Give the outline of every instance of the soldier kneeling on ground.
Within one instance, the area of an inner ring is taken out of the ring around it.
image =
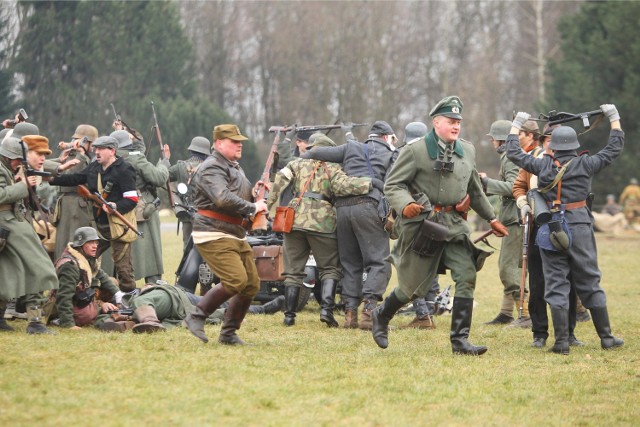
[[[113,300],[115,295],[119,290],[112,278],[107,275],[100,267],[100,259],[96,255],[100,238],[96,230],[91,227],[80,227],[74,231],[73,241],[68,243],[60,258],[56,262],[55,266],[59,282],[59,289],[51,293],[48,305],[52,309],[49,318],[58,317],[53,323],[65,328],[77,329],[90,324],[96,324],[99,328],[108,317],[107,312],[111,310],[118,310]]]

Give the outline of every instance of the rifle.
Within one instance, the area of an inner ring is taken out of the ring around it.
[[[490,244],[487,239],[489,235],[495,234],[492,228],[488,230],[475,239],[473,241],[474,244],[481,242],[494,249],[497,249]]]
[[[447,311],[452,311],[448,307],[450,300],[450,291],[451,285],[450,285],[439,293],[434,300],[434,315],[440,315]]]
[[[549,126],[565,123],[577,120],[581,120],[585,129],[589,129],[600,121],[604,116],[602,109],[592,111],[579,113],[574,113],[558,112],[554,110],[550,111],[547,115],[541,113],[537,118],[530,118],[530,120],[541,122],[548,122]],[[590,118],[596,116],[600,116],[593,125],[590,122]],[[515,111],[514,116],[515,118]]]
[[[528,261],[529,242],[530,232],[530,227],[532,219],[532,214],[527,214],[523,220],[523,238],[522,261],[520,287],[519,316],[520,320],[523,316],[523,310],[525,290],[525,283],[527,275]]]
[[[92,193],[86,186],[82,185],[77,185],[77,193],[84,198],[89,200],[101,207],[106,206],[108,210],[108,215],[114,215],[120,219],[124,224],[136,234],[141,237],[144,237],[142,232],[138,231],[122,214],[115,209],[112,209],[106,200],[97,192]]]
[[[115,118],[115,120],[121,124],[125,130],[131,134],[136,139],[143,142],[143,138],[141,134],[137,131],[126,124],[121,118],[121,117],[116,111],[115,107],[113,103],[109,104],[111,105]]]
[[[16,124],[26,121],[28,119],[28,115],[24,109],[20,107],[18,114],[17,114],[15,119],[8,119],[4,121],[5,127],[10,128],[14,128]]]
[[[269,130],[269,132],[275,132],[276,134],[268,156],[265,165],[263,172],[260,179],[263,183],[258,186],[255,200],[266,199],[268,195],[267,184],[272,181],[272,177],[277,171],[277,167],[279,156],[277,152],[277,146],[279,142],[280,135],[284,128],[285,127],[272,126]],[[265,231],[267,230],[267,212],[261,212],[255,215],[252,225],[252,231],[258,230]]]
[[[131,316],[134,314],[134,310],[131,308],[123,308],[121,309],[113,310],[109,310],[108,309],[107,314],[118,314],[127,316]]]
[[[150,148],[153,139],[154,131],[158,141],[160,150],[160,156],[162,160],[165,160],[164,147],[159,126],[155,109],[153,101],[150,101],[153,115],[154,123],[151,130],[152,132],[151,138],[149,144]],[[167,190],[169,202],[171,207],[174,208],[175,205],[172,191],[171,191],[169,179],[168,178],[165,187],[166,192]]]
[[[328,130],[337,129],[342,127],[342,124],[335,124],[333,125],[323,125],[301,126],[297,126],[295,131],[311,131],[311,132]],[[277,132],[287,132],[293,129],[293,126],[272,126],[269,130],[270,133]],[[352,124],[352,127],[357,127],[370,126],[366,122],[361,124]]]

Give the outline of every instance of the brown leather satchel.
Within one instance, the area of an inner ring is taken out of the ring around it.
[[[272,230],[276,232],[282,232],[287,233],[291,232],[293,226],[295,214],[295,209],[291,207],[285,206],[276,206],[276,212],[275,217],[272,224]]]
[[[276,207],[276,213],[272,225],[272,230],[276,232],[282,232],[287,233],[291,232],[294,223],[295,213],[296,210],[299,205],[302,198],[303,197],[310,182],[314,177],[317,170],[324,162],[319,162],[314,169],[311,175],[304,185],[299,196],[295,201],[293,207],[283,206]]]

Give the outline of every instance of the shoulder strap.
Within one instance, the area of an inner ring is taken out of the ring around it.
[[[541,193],[545,193],[552,189],[554,187],[559,183],[561,183],[562,176],[563,176],[568,166],[571,162],[572,162],[573,158],[566,163],[562,166],[560,170],[552,182],[548,185],[538,190]],[[558,166],[560,166],[559,162],[556,160],[554,160]]]
[[[294,209],[297,209],[304,194],[310,182],[314,177],[317,170],[323,162],[318,162],[315,167],[312,173],[308,179],[305,183],[301,191],[299,196],[296,200]]]

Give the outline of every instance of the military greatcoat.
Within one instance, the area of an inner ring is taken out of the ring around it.
[[[0,162],[0,227],[8,229],[10,233],[7,239],[7,245],[0,254],[0,301],[5,301],[25,295],[31,295],[48,290],[58,288],[58,280],[52,263],[41,244],[40,240],[30,224],[25,221],[19,207],[20,201],[28,196],[28,186],[23,182],[16,183],[9,164],[5,159],[1,157]],[[34,302],[28,298],[30,302]]]
[[[433,131],[424,138],[415,140],[404,147],[386,179],[384,191],[391,205],[399,215],[394,227],[399,237],[391,253],[392,260],[397,270],[399,284],[395,291],[397,297],[406,302],[414,298],[424,296],[432,286],[433,280],[441,266],[450,269],[456,288],[456,296],[472,299],[476,280],[476,272],[487,253],[481,251],[473,245],[469,238],[469,227],[466,220],[454,210],[439,213],[441,222],[449,228],[444,248],[432,257],[422,257],[411,250],[411,244],[423,221],[432,211],[434,206],[439,205],[452,207],[469,193],[472,208],[484,219],[491,220],[495,215],[492,207],[483,191],[478,174],[475,168],[475,149],[472,144],[461,139],[456,140],[452,147],[453,172],[434,170],[439,148],[436,133]],[[402,215],[404,207],[418,200],[424,201],[425,211],[414,218],[407,218]]]

